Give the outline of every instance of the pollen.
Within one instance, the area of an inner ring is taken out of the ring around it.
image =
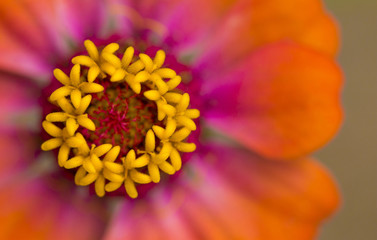
[[[152,183],[160,183],[162,175],[173,175],[182,168],[181,153],[196,151],[196,144],[186,142],[191,132],[196,130],[196,125],[194,120],[200,116],[199,110],[190,108],[190,95],[177,88],[182,79],[173,69],[164,67],[165,57],[165,51],[159,50],[153,58],[143,53],[136,55],[133,47],[127,47],[122,56],[118,52],[120,46],[116,43],[112,43],[102,48],[98,48],[91,40],[85,40],[84,45],[88,54],[77,56],[72,59],[72,67],[68,75],[58,68],[52,72],[62,86],[53,91],[48,100],[61,110],[47,114],[42,124],[43,129],[52,137],[40,145],[43,151],[57,150],[57,163],[61,167],[75,172],[75,185],[82,186],[94,185],[94,190],[99,197],[105,196],[107,192],[113,192],[123,187],[127,195],[132,198],[138,198],[138,185]]]

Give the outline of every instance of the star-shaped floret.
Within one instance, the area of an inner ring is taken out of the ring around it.
[[[105,165],[106,162],[113,161],[118,157],[120,150],[119,146],[112,147],[112,144],[103,144],[97,147],[92,144],[92,148],[80,149],[82,151],[77,155],[69,160],[65,163],[64,167],[68,169],[79,167],[76,173],[75,177],[75,181],[77,185],[85,186],[95,182],[95,190],[97,195],[101,197],[105,195],[105,178],[108,178],[107,173],[108,171]],[[103,160],[100,159],[104,154],[105,156]]]
[[[72,136],[80,125],[85,128],[91,131],[94,131],[96,127],[93,121],[85,113],[91,102],[92,96],[88,95],[81,99],[80,98],[80,103],[76,109],[66,98],[62,98],[58,100],[58,104],[63,110],[63,112],[55,112],[51,113],[46,116],[46,120],[50,122],[65,122],[68,133]]]
[[[138,195],[136,188],[135,183],[144,184],[150,183],[151,179],[149,175],[140,172],[136,169],[144,167],[149,163],[149,159],[143,155],[142,157],[136,158],[135,150],[130,150],[125,157],[121,158],[123,164],[121,164],[109,161],[104,164],[110,172],[115,175],[119,176],[119,179],[122,179],[122,181],[113,181],[116,179],[108,179],[111,181],[105,186],[105,190],[109,192],[114,191],[120,187],[123,184],[128,195],[132,198],[136,198]]]
[[[192,131],[196,130],[196,125],[194,121],[191,119],[197,119],[200,115],[200,114],[199,110],[195,109],[187,109],[190,103],[190,98],[189,94],[185,93],[184,93],[181,98],[180,100],[175,107],[176,111],[176,113],[174,117],[173,117],[176,121],[177,122],[177,126],[183,126],[188,129]]]
[[[60,99],[70,95],[71,101],[77,108],[79,104],[78,98],[79,100],[83,94],[90,93],[95,93],[102,92],[104,89],[102,85],[96,83],[90,82],[86,82],[84,78],[81,77],[81,68],[79,64],[77,64],[72,67],[69,78],[64,72],[59,69],[54,69],[54,75],[58,81],[60,81],[64,86],[59,88],[53,92],[50,96],[50,101],[54,102]]]
[[[44,151],[48,151],[60,147],[58,155],[58,163],[61,167],[64,165],[68,158],[71,148],[78,148],[87,144],[84,138],[79,132],[74,135],[69,135],[67,128],[61,129],[52,123],[47,121],[43,121],[42,125],[45,130],[52,138],[44,142],[40,148]]]
[[[100,53],[97,48],[93,42],[89,40],[85,40],[84,44],[89,56],[81,55],[76,57],[72,59],[72,63],[81,65],[85,66],[89,68],[88,75],[87,73],[89,83],[93,83],[98,76],[105,78],[106,74],[110,75],[114,74],[116,69],[113,65],[108,62],[109,60],[108,56],[112,54],[119,49],[119,45],[115,43],[108,44],[107,46],[103,48]]]

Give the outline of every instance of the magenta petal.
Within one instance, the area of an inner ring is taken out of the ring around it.
[[[106,239],[132,239],[136,237],[143,239],[268,239],[312,239],[320,222],[335,210],[339,200],[338,193],[332,179],[324,168],[312,160],[304,160],[286,164],[266,161],[244,149],[240,148],[214,144],[208,148],[203,158],[193,158],[184,167],[184,173],[178,183],[154,190],[147,200],[136,201],[132,204],[125,202],[114,217],[106,233]]]
[[[97,37],[101,34],[101,30],[108,22],[108,13],[108,9],[104,1],[98,0],[82,0],[78,1],[74,0],[63,0],[56,3],[56,7],[58,19],[60,24],[65,28],[69,35],[69,37],[72,37],[75,42],[82,42],[89,38]]]
[[[27,128],[29,129],[38,121],[39,117],[37,114],[39,113],[38,98],[40,93],[38,87],[31,82],[20,78],[3,74],[0,74],[0,130],[5,128],[9,130],[12,129],[19,128],[23,129]]]

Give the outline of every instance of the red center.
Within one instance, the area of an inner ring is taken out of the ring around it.
[[[90,119],[92,119],[96,126],[96,130],[92,132],[88,130],[83,130],[83,136],[87,139],[88,145],[94,144],[98,146],[105,143],[109,143],[115,146],[117,145],[121,147],[121,155],[125,156],[130,149],[138,150],[144,150],[144,140],[147,132],[154,124],[158,124],[157,115],[157,107],[155,103],[147,99],[143,96],[143,92],[148,89],[142,90],[141,94],[136,94],[130,89],[126,83],[112,83],[107,79],[98,82],[105,88],[104,92],[93,94],[93,98],[87,112]]]

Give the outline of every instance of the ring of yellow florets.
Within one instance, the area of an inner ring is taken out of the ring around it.
[[[55,90],[50,96],[50,102],[60,107],[62,111],[48,114],[42,124],[43,128],[52,138],[44,142],[41,147],[45,152],[59,147],[58,156],[58,165],[67,169],[77,169],[75,176],[75,184],[85,186],[94,183],[96,194],[101,197],[107,192],[115,191],[123,185],[128,195],[135,199],[138,195],[135,184],[146,184],[152,182],[159,183],[161,171],[171,175],[180,169],[182,164],[180,152],[193,152],[196,148],[195,143],[189,143],[185,141],[191,132],[197,129],[193,119],[198,118],[200,114],[197,109],[188,109],[190,100],[189,95],[175,89],[181,83],[181,77],[177,75],[174,70],[162,67],[165,60],[165,52],[159,50],[153,60],[147,55],[140,53],[138,58],[134,56],[134,50],[131,46],[126,49],[122,58],[118,58],[115,53],[119,48],[119,44],[111,43],[99,51],[92,41],[86,40],[84,44],[89,56],[81,55],[72,59],[73,66],[69,76],[59,69],[54,69],[54,76],[63,86]],[[160,126],[154,125],[148,130],[144,140],[145,148],[141,150],[130,149],[125,156],[119,156],[122,148],[110,144],[94,145],[88,146],[87,141],[79,131],[79,126],[95,132],[96,126],[86,112],[91,103],[93,93],[98,93],[104,91],[103,85],[93,82],[97,79],[106,79],[115,82],[127,84],[136,94],[140,94],[143,84],[151,90],[144,91],[144,96],[151,101],[155,101],[157,108],[157,116]],[[60,122],[62,128],[56,126],[55,122]],[[83,67],[88,68],[88,71],[81,71]],[[156,136],[159,140],[156,145]]]

